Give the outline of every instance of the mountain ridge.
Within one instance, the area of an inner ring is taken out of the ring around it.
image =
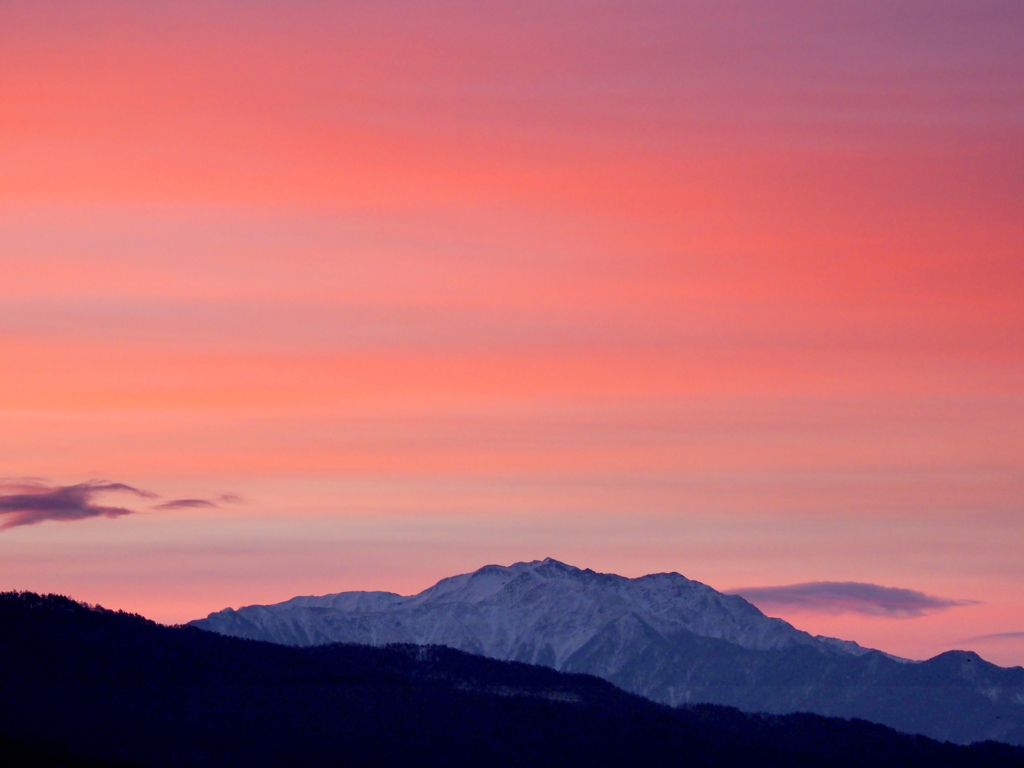
[[[13,768],[99,768],[96,762],[154,768],[275,768],[279,766],[488,766],[515,768],[640,765],[721,768],[756,765],[766,768],[1024,768],[1024,749],[991,742],[964,747],[903,735],[883,726],[811,715],[763,716],[708,705],[672,709],[623,691],[594,676],[562,673],[542,666],[494,660],[444,647],[403,645],[384,648],[342,644],[298,648],[221,636],[192,628],[162,626],[137,615],[86,606],[63,597],[0,592],[0,755]]]
[[[818,639],[780,619],[769,618],[742,597],[720,593],[706,585],[673,572],[646,575],[634,579],[582,569],[549,558],[505,566],[488,565],[470,573],[448,577],[415,595],[403,596],[387,592],[345,592],[296,598],[271,606],[247,606],[236,610],[228,608],[189,624],[210,630],[233,622],[231,635],[242,636],[250,623],[253,638],[299,645],[311,645],[337,641],[383,644],[388,642],[441,643],[490,656],[559,666],[587,641],[581,636],[566,637],[565,648],[553,648],[554,663],[529,657],[529,643],[516,636],[484,637],[487,629],[507,630],[528,637],[535,631],[548,632],[573,623],[570,619],[611,620],[631,612],[641,614],[661,632],[685,630],[703,636],[724,639],[749,649],[768,650],[798,644],[817,646],[823,651],[845,652],[824,639]],[[393,622],[378,627],[360,623],[338,625],[328,611],[363,617],[380,612],[414,613],[417,624]],[[470,612],[483,613],[475,637],[459,637],[451,621],[464,626]],[[518,626],[503,626],[503,618],[521,604],[531,604],[530,612],[518,621]],[[277,622],[291,608],[312,610],[299,620],[298,614]],[[555,625],[544,624],[537,614],[546,609]],[[423,626],[424,614],[435,614],[436,624]],[[584,611],[578,604],[589,597]],[[539,605],[542,596],[548,605]]]
[[[300,597],[275,605],[226,609],[189,624],[223,634],[299,646],[349,642],[380,646],[395,643],[447,646],[493,658],[539,664],[563,671],[595,674],[628,691],[671,706],[706,702],[771,713],[810,712],[831,716],[860,717],[908,732],[964,743],[990,738],[1024,744],[1024,668],[998,668],[971,654],[954,657],[960,661],[950,667],[945,656],[914,663],[842,640],[813,636],[779,619],[769,617],[738,595],[727,595],[677,573],[653,574],[632,579],[578,568],[550,559],[488,567],[444,579],[414,596],[376,592],[338,593],[317,597]]]

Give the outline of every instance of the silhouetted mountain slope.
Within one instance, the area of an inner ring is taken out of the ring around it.
[[[397,646],[382,648],[346,645],[295,648],[225,637],[190,628],[166,628],[137,616],[89,608],[60,597],[6,593],[0,597],[0,735],[50,744],[90,759],[131,761],[153,766],[568,766],[827,766],[1024,766],[1024,750],[990,743],[965,748],[902,735],[881,726],[809,716],[763,717],[711,706],[675,710],[626,693],[593,676],[564,674],[544,667],[498,661],[441,647]]]
[[[626,690],[666,704],[718,703],[756,712],[782,713],[805,712],[869,720],[908,732],[961,743],[993,739],[1024,745],[1024,668],[1001,669],[968,652],[951,652],[924,662],[909,662],[858,646],[810,635],[765,614],[739,596],[723,594],[678,574],[655,574],[634,579],[579,569],[550,559],[507,566],[487,566],[474,572],[445,579],[420,594],[407,597],[381,592],[354,592],[316,597],[298,597],[280,604],[219,611],[191,625],[224,634],[300,646],[331,642],[442,644],[495,658],[544,664],[563,671],[597,675]]]
[[[0,735],[0,765],[4,768],[146,768],[136,763],[126,763],[118,761],[100,760],[81,756],[64,747],[45,742],[36,741],[30,742],[20,739]]]

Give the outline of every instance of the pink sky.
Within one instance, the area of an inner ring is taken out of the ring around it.
[[[0,529],[0,588],[55,592],[182,622],[224,607],[360,588],[418,591],[444,576],[495,562],[551,557],[629,576],[668,569],[722,588],[852,580],[978,602],[911,618],[774,609],[798,626],[917,658],[964,646],[1000,663],[1024,664],[1024,639],[966,641],[981,635],[1024,631],[1024,215],[1024,11],[1018,2],[710,2],[264,2],[5,3],[0,6],[0,478],[36,477],[58,486],[105,478],[178,499],[240,494],[246,503],[162,510],[132,498],[137,514]]]

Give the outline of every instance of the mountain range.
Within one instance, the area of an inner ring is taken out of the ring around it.
[[[601,677],[630,692],[667,705],[710,703],[737,707],[745,711],[781,714],[799,712],[866,720],[945,741],[968,743],[989,739],[1024,745],[1024,669],[992,666],[972,652],[952,651],[922,662],[912,662],[841,640],[810,635],[779,619],[769,617],[741,597],[725,594],[675,573],[649,575],[633,579],[578,568],[550,559],[506,566],[492,565],[444,580],[412,597],[383,592],[347,592],[317,597],[298,597],[280,604],[222,610],[190,625],[224,635],[294,646],[313,646],[338,642],[382,646],[392,644],[441,645],[500,660],[517,661]]]
[[[765,716],[710,704],[671,708],[625,692],[594,676],[561,673],[546,667],[491,659],[440,646],[394,645],[383,648],[347,644],[295,647],[227,637],[186,627],[165,627],[135,615],[80,604],[64,597],[5,592],[0,595],[0,764],[7,768],[271,768],[282,766],[476,767],[514,768],[644,766],[807,768],[1024,768],[1024,748],[990,742],[965,747],[898,733],[881,725],[809,715]]]

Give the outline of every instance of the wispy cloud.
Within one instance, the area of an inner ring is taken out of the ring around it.
[[[855,582],[810,582],[792,585],[746,588],[731,591],[753,603],[763,610],[782,609],[834,614],[850,612],[895,618],[913,618],[959,606],[976,605],[979,601],[953,599],[929,595],[919,591]]]
[[[47,521],[72,521],[100,517],[114,518],[132,514],[139,510],[126,506],[114,506],[99,502],[100,497],[115,494],[149,500],[161,498],[158,494],[122,483],[94,480],[72,485],[52,485],[39,478],[23,478],[18,480],[6,481],[0,480],[0,530]],[[195,498],[174,499],[154,505],[152,509],[161,511],[194,508],[215,508],[225,504],[244,504],[244,498],[234,494],[221,494],[213,499]]]
[[[147,499],[157,498],[156,494],[121,483],[95,480],[69,486],[52,486],[35,479],[0,483],[0,509],[0,529],[40,523],[47,520],[70,521],[101,517],[116,517],[132,514],[135,510],[121,506],[111,506],[97,502],[97,497],[113,494],[127,495]]]
[[[214,499],[194,498],[184,498],[171,500],[154,506],[153,509],[162,510],[184,509],[195,508],[215,508],[219,507],[223,504],[237,504],[244,503],[244,498],[235,494],[221,494]]]
[[[972,642],[1007,639],[1016,640],[1024,640],[1024,631],[1018,632],[1008,632],[988,634],[967,638],[960,642]]]
[[[160,510],[184,509],[189,508],[210,508],[219,506],[214,502],[209,500],[196,498],[186,498],[173,500],[156,505],[152,508]]]

